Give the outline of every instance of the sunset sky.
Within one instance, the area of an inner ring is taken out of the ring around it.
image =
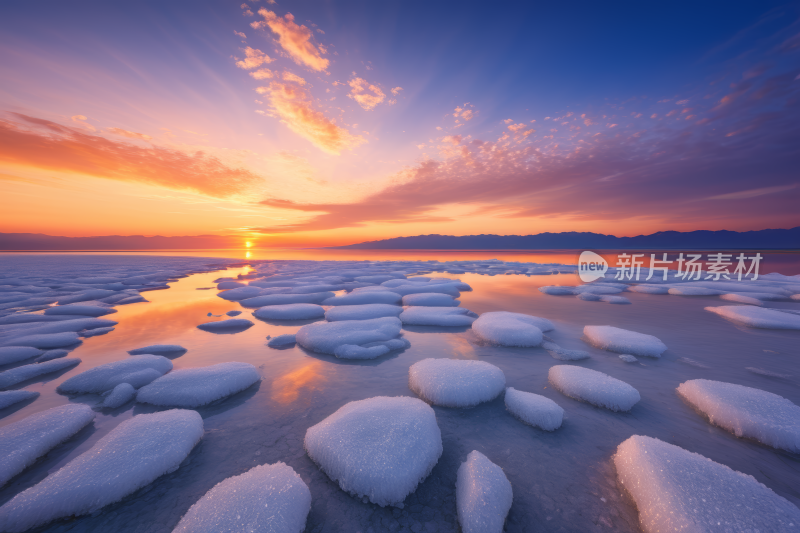
[[[5,2],[0,14],[0,231],[72,236],[111,235],[237,235],[265,246],[337,245],[400,236],[426,234],[529,234],[547,231],[590,231],[627,236],[666,230],[787,228],[800,225],[800,12],[796,4],[760,2],[581,3],[550,2],[278,1],[160,1],[124,2]]]

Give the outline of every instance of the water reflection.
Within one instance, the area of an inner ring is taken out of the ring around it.
[[[281,404],[295,403],[302,389],[306,392],[323,390],[323,385],[328,379],[323,370],[326,366],[321,360],[311,360],[277,378],[272,382],[271,399]]]

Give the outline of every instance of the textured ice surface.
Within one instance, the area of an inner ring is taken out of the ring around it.
[[[262,291],[262,287],[252,286],[242,286],[244,287],[233,288],[229,290],[226,290],[218,294],[219,297],[230,301],[238,301],[258,296]]]
[[[458,297],[461,293],[454,283],[408,283],[397,286],[390,287],[390,291],[404,296],[413,294],[430,293],[439,293],[449,295],[453,297]]]
[[[77,332],[69,331],[68,332],[50,333],[38,334],[23,336],[11,339],[6,345],[23,346],[28,346],[45,349],[52,348],[58,348],[66,346],[70,346],[82,342]]]
[[[730,383],[701,379],[694,379],[680,384],[677,389],[678,393],[689,403],[708,417],[710,422],[732,432],[738,437],[751,438],[773,447],[787,450],[796,453],[800,453],[800,407],[785,398],[767,391]]]
[[[553,431],[561,426],[563,419],[564,411],[557,403],[550,399],[543,396],[532,393],[520,391],[508,386],[505,393],[505,405],[508,411],[524,422],[533,426],[549,431]]]
[[[142,386],[141,379],[144,375],[140,372],[150,370],[160,375],[170,371],[173,367],[172,361],[162,356],[154,355],[139,355],[98,366],[70,378],[59,385],[57,391],[63,394],[101,393],[112,389],[121,383],[129,383],[135,387]],[[151,375],[150,380],[155,379],[155,375]],[[131,381],[138,381],[132,384]]]
[[[550,295],[573,295],[578,294],[576,287],[570,286],[544,286],[537,289],[542,293]]]
[[[9,346],[5,347],[0,347],[0,365],[7,365],[40,356],[44,353],[42,350],[29,346]]]
[[[456,307],[461,303],[452,296],[448,294],[436,293],[418,293],[416,294],[410,294],[402,297],[402,304],[405,306],[418,306],[441,307]]]
[[[82,361],[77,358],[64,358],[40,363],[30,364],[14,368],[0,373],[0,390],[4,389],[40,376],[60,371],[77,365]]]
[[[546,349],[553,358],[563,361],[573,361],[586,359],[590,358],[590,354],[588,352],[581,350],[573,350],[565,349],[552,342],[545,341],[540,345]]]
[[[359,346],[374,342],[386,341],[395,337],[400,333],[402,325],[399,319],[394,317],[384,317],[375,319],[316,323],[303,326],[296,335],[296,342],[305,349],[320,353],[333,354],[338,346],[349,344]]]
[[[372,304],[383,304],[400,305],[402,298],[399,294],[387,291],[381,291],[379,292],[360,292],[329,298],[322,301],[322,305],[337,306],[361,305]]]
[[[569,365],[558,365],[550,368],[548,375],[549,382],[565,395],[580,400],[615,411],[629,411],[640,399],[640,394],[636,389],[624,382],[597,371],[581,367]]]
[[[615,304],[631,304],[631,302],[628,298],[620,296],[606,295],[602,295],[599,300],[606,303]]]
[[[575,298],[585,301],[600,301],[602,297],[601,295],[590,292],[582,292],[584,293],[577,294]]]
[[[284,334],[275,337],[269,340],[267,344],[270,347],[282,347],[292,345],[296,343],[296,334]]]
[[[584,327],[584,334],[590,344],[601,349],[618,353],[659,358],[667,348],[659,339],[653,336],[610,326],[595,326],[589,325]]]
[[[654,438],[634,435],[619,445],[613,459],[619,479],[636,504],[642,529],[647,533],[682,531],[700,532],[711,531],[760,532],[778,532],[793,531],[800,527],[800,509],[748,475],[736,471],[703,456]]]
[[[316,304],[304,303],[297,303],[293,304],[273,305],[261,307],[253,312],[254,317],[264,320],[304,320],[320,318],[326,315],[324,308]]]
[[[128,354],[133,355],[149,354],[158,355],[175,355],[179,353],[185,353],[187,350],[183,347],[179,345],[152,345],[128,351]]]
[[[100,299],[115,295],[117,293],[113,290],[99,289],[92,289],[59,299],[57,304],[62,305]]]
[[[641,284],[639,285],[631,285],[627,290],[631,292],[641,293],[648,294],[667,294],[670,288],[669,286],[658,285],[652,284]]]
[[[747,305],[731,306],[706,307],[705,310],[712,312],[736,323],[753,328],[774,329],[789,329],[796,330],[800,329],[800,315],[796,315],[784,312],[774,309],[764,308]]]
[[[628,354],[621,354],[620,356],[619,354],[619,359],[626,363],[634,363],[638,361],[638,359],[632,355]]]
[[[325,419],[307,430],[304,443],[309,457],[346,492],[380,505],[402,506],[402,502],[430,473],[443,451],[441,435],[433,409],[418,399],[407,397],[374,397],[369,399],[349,402]]]
[[[750,296],[746,296],[741,294],[731,293],[719,295],[721,299],[738,303],[746,304],[748,305],[763,306],[763,302],[756,298]]]
[[[538,346],[542,343],[543,337],[542,332],[555,329],[549,320],[530,315],[500,311],[483,313],[472,325],[473,331],[481,338],[490,343],[503,346],[531,347]]]
[[[109,333],[116,328],[110,327],[106,327],[104,328],[96,328],[94,329],[81,331],[79,334],[82,337],[90,337],[102,335]]]
[[[291,304],[300,303],[319,304],[335,295],[331,292],[318,292],[320,293],[298,294],[271,294],[250,298],[240,301],[241,306],[249,308],[256,308],[266,306]]]
[[[374,359],[383,355],[384,355],[390,351],[388,347],[381,345],[366,347],[355,345],[345,344],[337,347],[334,351],[334,355],[339,358],[344,359]]]
[[[61,306],[51,307],[44,311],[44,315],[74,315],[98,317],[118,312],[115,309],[108,307],[84,305],[65,305]]]
[[[174,371],[159,378],[138,390],[136,401],[155,405],[183,407],[198,407],[235,394],[249,387],[261,379],[259,372],[253,365],[247,363],[233,362],[228,362],[204,367],[183,369]]]
[[[241,287],[245,287],[246,285],[242,283],[234,281],[223,281],[217,284],[217,290],[224,290],[235,289]]]
[[[0,531],[19,532],[62,518],[92,513],[111,503],[115,502],[149,484],[162,475],[176,470],[203,436],[203,420],[196,411],[182,410],[170,410],[157,413],[139,415],[123,422],[102,438],[90,449],[36,485],[19,494],[0,508]]]
[[[52,449],[75,434],[94,420],[95,414],[89,406],[70,404],[49,409],[29,416],[23,419],[0,428],[0,487]],[[1,527],[1,531],[7,531]]]
[[[457,327],[469,326],[475,321],[477,317],[467,309],[458,307],[408,307],[398,316],[404,325],[432,326]]]
[[[497,367],[484,361],[428,358],[416,363],[409,368],[409,388],[423,399],[433,404],[448,407],[471,407],[495,398],[505,389],[506,381],[503,372]]]
[[[136,395],[136,390],[130,383],[120,383],[106,396],[101,407],[115,409],[134,399]]]
[[[198,325],[197,328],[207,331],[218,333],[237,332],[248,328],[254,325],[252,321],[245,319],[227,319],[225,320],[208,322]]]
[[[191,507],[172,533],[254,532],[301,533],[305,530],[306,519],[311,507],[311,495],[307,486],[292,468],[281,462],[271,465],[257,466],[240,475],[227,478],[216,485]]]
[[[396,305],[380,304],[348,305],[334,307],[325,312],[325,318],[329,321],[358,320],[364,320],[385,317],[397,317],[403,311],[402,307]]]
[[[484,455],[477,451],[472,451],[458,469],[456,487],[456,492],[458,519],[463,533],[503,533],[506,516],[512,505],[513,495],[512,487],[501,468],[492,462]]]
[[[719,295],[724,293],[724,291],[720,290],[702,287],[689,286],[685,287],[673,287],[668,290],[668,293],[672,295],[695,296],[702,296]]]
[[[0,410],[20,402],[36,398],[41,394],[39,392],[22,390],[18,390],[14,391],[10,391],[0,392]]]

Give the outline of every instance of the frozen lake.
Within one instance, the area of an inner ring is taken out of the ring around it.
[[[457,531],[455,490],[457,470],[470,452],[479,451],[503,469],[513,489],[513,502],[506,523],[506,531],[640,532],[637,506],[620,490],[612,460],[618,445],[633,435],[653,436],[752,476],[778,494],[800,507],[800,456],[739,437],[709,423],[676,394],[676,386],[690,379],[711,379],[770,391],[800,405],[800,331],[746,328],[703,309],[709,306],[731,305],[716,296],[682,296],[623,292],[631,305],[615,305],[541,293],[539,286],[581,284],[575,273],[543,275],[433,272],[432,276],[459,279],[473,289],[460,294],[461,306],[479,315],[491,311],[508,311],[546,318],[556,326],[547,336],[564,349],[589,351],[591,358],[568,363],[554,359],[544,348],[512,348],[487,345],[468,327],[403,326],[402,334],[411,347],[373,360],[356,361],[310,352],[296,345],[280,349],[267,347],[267,337],[295,333],[310,321],[263,321],[252,317],[252,310],[217,296],[215,279],[250,275],[252,266],[240,265],[217,271],[198,273],[169,282],[169,289],[140,292],[150,301],[117,306],[117,312],[103,317],[119,323],[107,334],[88,337],[68,355],[83,360],[78,366],[10,387],[42,393],[39,398],[0,410],[0,427],[53,407],[77,402],[96,407],[103,397],[91,394],[70,397],[56,393],[58,384],[93,367],[131,357],[126,351],[154,344],[179,344],[189,351],[172,359],[175,370],[235,361],[255,365],[263,380],[228,398],[197,409],[204,421],[205,435],[178,469],[93,515],[54,522],[36,531],[170,532],[189,508],[218,482],[259,465],[282,461],[292,467],[309,487],[312,500],[306,532]],[[409,366],[428,357],[487,361],[504,371],[507,386],[549,397],[565,410],[563,427],[551,433],[523,424],[506,410],[502,396],[472,408],[433,407],[442,436],[443,454],[431,473],[398,509],[366,503],[343,492],[308,456],[302,446],[306,431],[349,402],[379,396],[416,396],[408,387]],[[13,255],[0,257],[0,273],[8,278],[47,277],[52,285],[75,276],[102,276],[102,272],[140,264],[143,273],[157,267],[180,269],[220,262],[212,259],[123,256],[39,256]],[[165,409],[131,401],[116,410],[99,410],[93,423],[0,488],[0,505],[75,459],[122,422],[137,415]],[[548,384],[549,368],[567,363],[599,371],[630,384],[642,394],[630,412],[614,412],[567,397]],[[581,340],[585,325],[610,325],[658,337],[668,348],[659,359],[642,357],[632,365]],[[215,334],[196,327],[236,309],[256,325],[236,334]],[[800,311],[800,301],[764,301],[765,307]],[[428,268],[390,268],[426,276],[438,263]],[[11,326],[0,324],[0,336]],[[0,366],[0,372],[20,365]]]

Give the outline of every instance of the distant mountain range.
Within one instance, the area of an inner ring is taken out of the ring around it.
[[[697,231],[687,232],[667,231],[632,237],[620,237],[588,232],[543,233],[532,235],[476,235],[464,236],[428,235],[395,238],[336,247],[340,249],[393,249],[518,250],[522,249],[535,250],[569,249],[598,250],[727,250],[746,249],[769,250],[800,249],[800,226],[789,229],[770,229],[744,232],[728,231]]]
[[[28,233],[0,233],[0,251],[98,251],[161,250],[172,249],[177,250],[241,248],[243,243],[241,237],[207,235],[170,237],[156,236],[149,237],[140,235],[124,236],[67,237]]]

